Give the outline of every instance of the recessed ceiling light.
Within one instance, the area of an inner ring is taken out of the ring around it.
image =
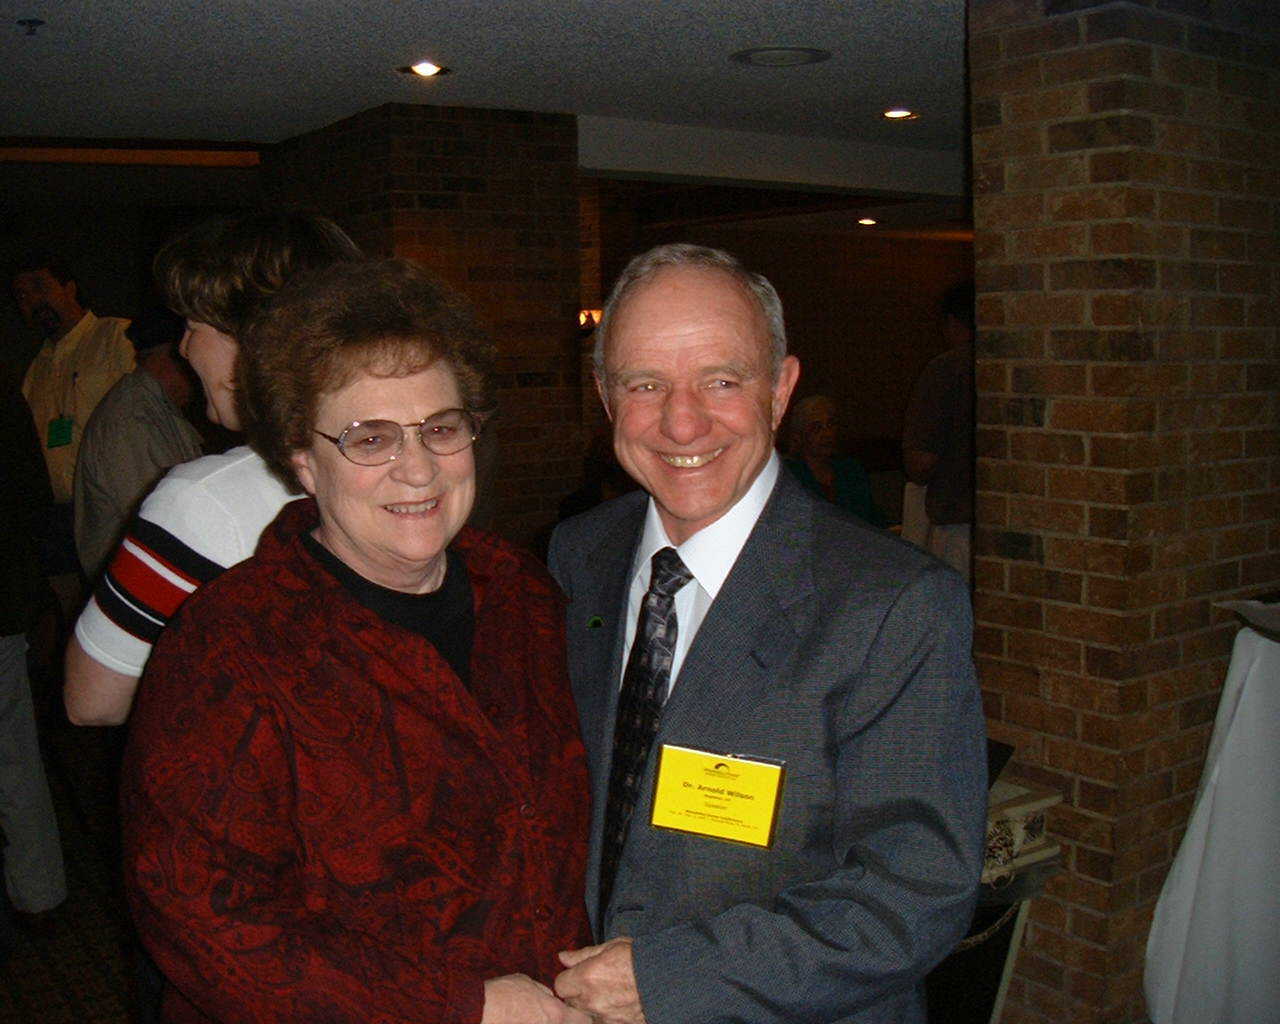
[[[437,77],[451,73],[451,69],[436,64],[428,60],[422,60],[412,65],[398,68],[399,72],[406,74],[413,74],[423,78]]]
[[[832,56],[831,52],[822,49],[805,47],[758,47],[731,53],[731,60],[751,66],[760,67],[789,67],[817,63],[828,60]]]
[[[877,224],[877,220],[869,217],[864,217],[859,219],[857,223],[864,226],[873,226]]]
[[[917,113],[905,108],[892,108],[884,111],[883,115],[886,119],[897,120],[908,120],[915,119],[919,117]]]

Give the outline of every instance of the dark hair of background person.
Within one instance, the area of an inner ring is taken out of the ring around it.
[[[834,417],[838,417],[839,409],[834,399],[825,393],[816,393],[794,402],[788,413],[788,427],[786,433],[786,453],[798,457],[803,457],[806,434],[812,420],[821,408],[825,407],[831,410]]]
[[[181,341],[184,330],[182,317],[163,306],[153,306],[134,318],[124,333],[133,344],[135,354],[140,355],[154,348],[167,344],[177,345]]]
[[[248,214],[205,222],[169,241],[156,255],[153,266],[156,283],[170,308],[187,319],[207,324],[236,339],[256,307],[299,272],[363,257],[359,248],[336,223],[318,215],[292,210]]]
[[[495,349],[464,300],[420,267],[403,259],[338,264],[295,277],[250,319],[240,337],[238,405],[251,444],[286,485],[301,491],[290,457],[314,442],[315,417],[321,397],[340,389],[364,373],[390,377],[411,375],[443,360],[457,380],[463,407],[476,414],[491,411]]]
[[[61,284],[65,284],[76,279],[65,259],[49,250],[33,249],[24,252],[9,265],[7,281],[11,284],[19,274],[48,270],[52,277]],[[77,293],[79,288],[77,280]]]

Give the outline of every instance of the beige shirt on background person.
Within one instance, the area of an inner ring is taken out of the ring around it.
[[[170,468],[201,457],[200,436],[156,379],[144,369],[138,369],[120,379],[98,405],[85,428],[75,472],[73,525],[77,552],[87,580],[97,578],[144,497]]]
[[[90,311],[66,335],[56,341],[46,342],[35,357],[25,375],[22,389],[28,403],[49,471],[55,503],[66,503],[72,500],[75,465],[85,425],[97,404],[116,382],[135,367],[134,348],[124,333],[130,322],[126,319],[96,316]],[[69,415],[74,421],[69,443],[52,448],[48,447],[50,422]]]

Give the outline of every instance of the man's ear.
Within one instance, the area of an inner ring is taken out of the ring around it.
[[[800,361],[793,355],[787,355],[782,362],[772,389],[772,429],[776,432],[786,412],[792,394],[800,376]]]
[[[314,455],[310,449],[302,449],[292,453],[290,461],[301,485],[308,494],[314,496],[315,488]]]
[[[593,377],[598,395],[600,399],[605,413],[608,419],[612,422],[613,416],[609,400],[607,386],[604,380],[597,374],[593,373]]]

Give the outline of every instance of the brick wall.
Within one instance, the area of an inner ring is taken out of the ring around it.
[[[577,484],[581,471],[581,380],[577,335],[579,268],[576,125],[571,116],[393,104],[367,111],[280,145],[264,156],[263,174],[270,196],[320,210],[336,218],[369,252],[417,259],[468,296],[499,344],[500,415],[494,426],[499,448],[495,494],[496,528],[515,539],[530,543],[553,521],[559,499]]]
[[[1213,601],[1273,589],[1280,583],[1280,475],[1277,441],[1277,298],[1280,293],[1280,47],[1258,40],[1275,31],[1275,7],[1194,0],[1094,3],[1084,0],[970,0],[970,55],[979,329],[978,366],[977,650],[992,736],[1017,744],[1021,773],[1062,790],[1067,800],[1049,824],[1064,846],[1064,871],[1036,903],[1003,1021],[1145,1021],[1140,972],[1150,914],[1191,808],[1236,625]]]

